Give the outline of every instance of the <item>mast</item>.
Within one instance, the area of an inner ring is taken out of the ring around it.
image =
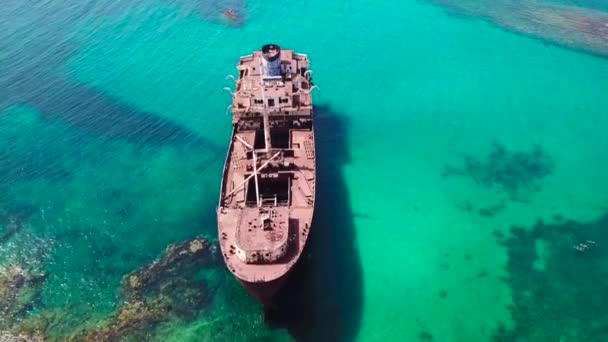
[[[256,196],[256,205],[259,207],[261,207],[259,192],[258,178],[257,163],[257,158],[256,156],[257,154],[255,150],[252,151],[253,156],[254,166],[253,164],[255,186]]]
[[[266,152],[270,152],[271,146],[271,138],[270,129],[269,114],[267,109],[265,108],[263,112],[263,120],[264,132],[265,146],[265,150]]]

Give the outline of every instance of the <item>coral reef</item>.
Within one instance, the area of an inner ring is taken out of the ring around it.
[[[91,329],[83,329],[69,339],[73,341],[112,341],[122,339],[144,340],[149,338],[155,327],[160,323],[173,319],[192,320],[203,309],[211,298],[209,290],[204,281],[197,276],[198,272],[206,267],[217,265],[219,261],[216,251],[216,246],[201,238],[195,238],[168,246],[162,256],[151,264],[142,267],[124,277],[121,286],[124,302],[104,323]]]
[[[510,276],[505,281],[511,286],[514,303],[511,309],[514,325],[513,329],[501,328],[495,334],[496,341],[608,341],[608,335],[608,293],[608,214],[596,221],[586,224],[565,220],[557,224],[546,225],[539,221],[532,229],[513,227],[511,237],[500,239],[501,243],[508,249],[509,261],[507,267]],[[581,243],[595,247],[582,250],[576,249]],[[544,251],[539,249],[539,245],[546,246]]]
[[[547,1],[488,0],[482,2],[474,0],[429,0],[432,2],[444,6],[451,12],[484,19],[502,28],[566,47],[608,57],[608,13],[595,9],[569,5],[551,3]]]
[[[551,174],[554,168],[554,160],[544,152],[538,144],[531,152],[526,152],[518,151],[514,152],[508,151],[501,143],[494,143],[493,149],[486,158],[486,160],[479,160],[471,156],[465,156],[464,161],[464,168],[457,168],[449,166],[445,167],[442,175],[445,177],[454,175],[469,176],[478,184],[489,187],[498,187],[507,192],[512,198],[522,200],[521,196],[526,192],[539,189],[538,181],[543,178]],[[492,210],[492,214],[503,209],[501,206]]]

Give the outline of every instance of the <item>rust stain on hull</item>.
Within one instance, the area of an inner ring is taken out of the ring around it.
[[[234,90],[227,88],[233,96],[231,105],[233,132],[223,173],[219,204],[217,209],[218,229],[221,251],[227,267],[251,294],[262,303],[269,302],[282,285],[302,253],[310,232],[315,202],[316,168],[316,155],[313,122],[313,107],[311,93],[316,87],[312,82],[308,56],[289,50],[282,50],[278,45],[269,44],[250,55],[241,57],[237,66],[238,77],[227,76],[235,81]]]

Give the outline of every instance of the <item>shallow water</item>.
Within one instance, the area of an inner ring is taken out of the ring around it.
[[[608,310],[599,306],[608,287],[602,261],[608,258],[605,215],[608,211],[608,96],[608,59],[546,44],[540,39],[509,32],[477,19],[458,15],[425,1],[330,2],[313,0],[303,3],[223,0],[119,2],[100,0],[27,3],[8,0],[0,16],[0,265],[15,263],[47,272],[41,293],[11,325],[52,312],[55,318],[43,333],[59,339],[103,322],[121,303],[120,282],[123,276],[156,258],[168,244],[196,236],[216,237],[215,211],[222,165],[230,133],[229,98],[222,90],[239,57],[270,41],[309,54],[320,93],[316,93],[319,160],[319,203],[309,255],[279,298],[277,326],[266,326],[259,307],[221,267],[205,271],[210,299],[193,319],[172,319],[150,327],[146,338],[165,341],[233,340],[404,340],[408,341],[565,340],[607,340]],[[221,16],[226,8],[234,8],[241,18],[235,25]],[[597,246],[582,254],[571,247],[592,239]],[[600,1],[569,1],[579,5],[606,11]],[[540,164],[533,155],[536,145],[549,162]],[[584,269],[587,281],[577,280],[577,269]],[[570,315],[558,314],[567,305]]]

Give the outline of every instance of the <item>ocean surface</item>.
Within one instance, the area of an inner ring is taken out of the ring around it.
[[[0,12],[0,334],[39,336],[60,340],[114,324],[122,340],[189,341],[608,341],[608,147],[608,60],[507,29],[426,1],[155,0],[137,1],[86,0],[30,1],[4,0]],[[204,293],[179,302],[163,313],[125,323],[121,278],[158,258],[168,245],[198,236],[211,240],[217,239],[215,213],[223,164],[231,132],[227,75],[236,73],[235,62],[267,42],[308,54],[320,92],[315,92],[319,169],[318,204],[308,254],[279,298],[275,322],[265,324],[261,309],[219,263],[196,271],[196,287],[178,282],[194,275],[170,273],[180,293]],[[12,297],[6,277],[16,266],[25,277],[25,290]],[[608,12],[604,1],[582,0],[560,3]],[[234,21],[223,15],[228,8],[237,13]]]

